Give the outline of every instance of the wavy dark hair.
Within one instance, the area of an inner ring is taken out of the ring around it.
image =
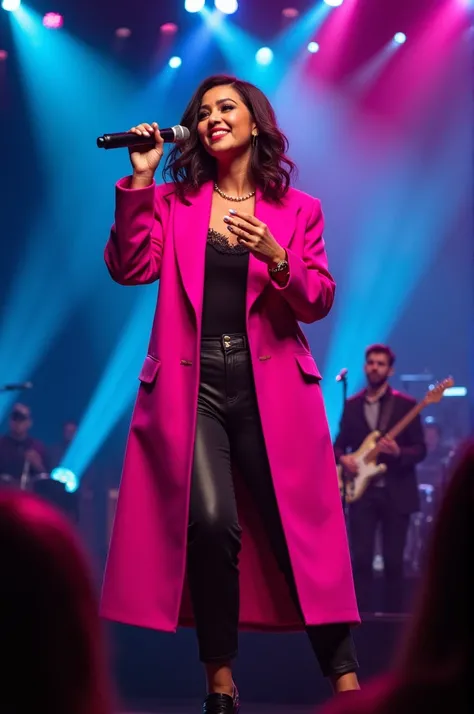
[[[190,130],[191,135],[189,140],[173,147],[168,156],[163,172],[163,180],[174,182],[179,199],[185,202],[187,193],[197,190],[202,184],[210,180],[215,181],[217,176],[215,159],[206,151],[199,138],[197,130],[199,112],[204,94],[215,86],[230,85],[237,91],[248,109],[258,129],[258,140],[252,153],[250,169],[253,182],[262,192],[265,199],[276,202],[280,202],[289,189],[291,176],[296,170],[295,164],[285,155],[288,148],[288,140],[279,128],[273,108],[264,93],[255,85],[228,75],[216,75],[207,78],[200,84],[185,110],[180,123]]]

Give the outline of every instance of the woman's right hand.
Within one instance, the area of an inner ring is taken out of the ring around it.
[[[133,177],[132,184],[137,186],[150,184],[153,180],[154,175],[163,154],[163,140],[156,122],[152,124],[144,123],[131,128],[130,132],[147,138],[154,135],[155,140],[155,144],[151,149],[149,145],[129,147],[129,153],[131,162],[133,169]]]

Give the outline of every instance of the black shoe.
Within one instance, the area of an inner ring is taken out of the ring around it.
[[[204,701],[202,710],[202,714],[238,714],[240,709],[240,700],[238,691],[236,686],[234,685],[233,695],[231,696],[227,694],[216,693],[212,693],[207,696]]]

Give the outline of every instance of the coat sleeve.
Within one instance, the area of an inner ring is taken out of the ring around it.
[[[323,237],[324,220],[319,199],[314,199],[314,204],[307,224],[305,233],[303,255],[299,256],[290,249],[286,250],[289,267],[289,278],[284,286],[272,281],[276,290],[280,291],[291,307],[298,321],[305,323],[312,323],[325,317],[329,312],[333,304],[335,291],[335,282],[328,270],[328,264]]]
[[[161,212],[155,182],[146,188],[130,189],[130,176],[119,181],[116,186],[115,221],[105,248],[105,261],[111,276],[118,283],[124,285],[135,285],[151,283],[159,279],[164,238]]]

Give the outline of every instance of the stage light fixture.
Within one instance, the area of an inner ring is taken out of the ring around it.
[[[319,44],[316,42],[313,41],[308,44],[307,49],[310,53],[314,53],[313,54],[318,52],[320,48]]]
[[[395,43],[400,45],[405,43],[407,39],[407,37],[405,33],[401,32],[397,32],[394,36],[393,40]]]
[[[194,13],[201,11],[204,8],[205,4],[205,0],[185,0],[185,9],[187,12]]]
[[[238,9],[238,0],[215,0],[214,4],[215,4],[216,9],[225,14],[231,14],[235,13]]]
[[[446,389],[444,393],[444,397],[463,397],[467,396],[468,392],[467,388],[462,386],[458,386],[460,387],[453,387]]]
[[[5,50],[1,49],[0,52],[0,61],[6,61],[8,57],[8,52]]]
[[[116,29],[115,33],[116,37],[123,39],[129,38],[130,37],[132,33],[130,28],[124,27],[120,27]]]
[[[179,68],[182,64],[182,60],[179,56],[174,56],[170,58],[169,63],[168,63],[170,68],[175,69]]]
[[[19,9],[21,5],[21,0],[2,0],[2,8],[7,11],[15,11]]]
[[[74,472],[67,468],[61,467],[53,469],[50,476],[52,480],[64,484],[66,492],[72,493],[78,489],[79,484],[79,480]]]
[[[344,0],[324,0],[325,4],[326,4],[332,7],[337,7],[341,5],[342,5]]]
[[[171,35],[175,34],[178,30],[178,26],[174,23],[170,22],[161,25],[160,30],[161,33],[167,35]]]
[[[299,10],[293,7],[287,7],[282,10],[282,15],[287,19],[294,19],[300,15]]]
[[[42,23],[45,28],[50,29],[59,29],[63,26],[64,22],[63,17],[59,13],[53,12],[49,12],[44,15]]]
[[[272,62],[273,58],[273,53],[271,49],[267,47],[261,47],[257,52],[255,58],[258,64],[263,65],[268,65]]]

